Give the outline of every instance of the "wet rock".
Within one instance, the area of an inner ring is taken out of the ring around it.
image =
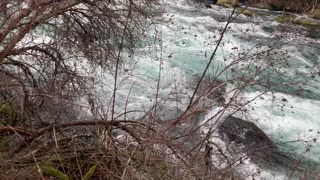
[[[228,117],[219,127],[219,132],[230,141],[232,141],[236,143],[237,144],[242,144],[246,146],[250,146],[263,147],[263,146],[274,147],[273,143],[265,133],[258,127],[253,123],[248,121],[243,120],[235,117]]]
[[[226,141],[228,145],[234,143],[237,150],[241,149],[248,156],[255,162],[262,165],[273,166],[271,165],[275,163],[279,165],[285,165],[290,164],[290,158],[287,156],[281,153],[269,137],[257,126],[254,123],[247,121],[234,117],[228,117],[219,127],[219,133],[222,137],[224,141]]]

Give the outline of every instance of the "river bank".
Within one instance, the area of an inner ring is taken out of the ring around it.
[[[275,11],[288,12],[298,14],[302,14],[315,19],[320,19],[320,7],[317,1],[313,1],[307,2],[299,0],[290,1],[286,2],[287,1],[271,0],[242,0],[238,1],[234,0],[217,0],[209,1],[211,0],[207,1],[206,2],[206,7],[210,8],[212,4],[214,4],[228,8],[234,7],[234,6],[238,7],[247,8],[255,8],[268,10]],[[246,15],[250,15],[251,16],[254,14],[249,10],[242,12]]]

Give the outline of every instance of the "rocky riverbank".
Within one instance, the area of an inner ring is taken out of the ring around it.
[[[320,6],[318,2],[313,0],[293,0],[289,1],[273,0],[238,0],[240,1],[234,0],[206,0],[206,7],[210,7],[211,4],[215,4],[226,7],[243,6],[256,7],[254,8],[266,9],[276,11],[283,11],[302,14],[305,14],[312,18],[319,19],[320,19]]]

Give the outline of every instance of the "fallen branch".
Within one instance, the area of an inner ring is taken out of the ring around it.
[[[29,137],[32,137],[33,135],[33,133],[27,130],[21,129],[23,128],[8,126],[0,126],[0,133],[17,133],[17,134]]]
[[[137,125],[145,128],[154,132],[156,132],[155,130],[148,126],[143,123],[135,121],[113,121],[107,120],[109,121],[103,120],[84,120],[82,121],[73,121],[65,122],[57,124],[54,124],[50,126],[33,131],[26,130],[19,127],[5,126],[0,126],[0,133],[4,133],[8,132],[11,133],[17,133],[17,134],[25,136],[27,140],[27,142],[22,145],[24,147],[20,147],[18,151],[22,150],[28,143],[29,142],[31,142],[37,138],[38,138],[47,133],[50,132],[54,129],[59,129],[78,126],[89,126],[96,125],[109,126],[113,126],[122,130],[126,132],[132,137],[133,137],[140,145],[141,141],[140,137],[129,128],[126,126],[131,125]]]

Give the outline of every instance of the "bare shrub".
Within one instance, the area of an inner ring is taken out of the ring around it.
[[[6,180],[9,176],[13,179],[22,177],[27,178],[32,176],[40,179],[46,177],[69,177],[75,179],[83,179],[89,176],[94,179],[242,179],[242,174],[235,172],[236,168],[249,158],[248,154],[232,154],[222,146],[209,140],[216,135],[219,125],[227,117],[239,112],[245,114],[247,105],[265,93],[292,87],[302,81],[292,79],[283,84],[283,74],[282,67],[289,67],[287,52],[278,50],[284,42],[274,43],[272,47],[262,48],[263,45],[258,43],[254,48],[241,51],[234,48],[235,52],[224,59],[230,62],[213,77],[208,75],[208,69],[215,63],[217,50],[223,46],[223,39],[231,22],[239,15],[234,8],[226,24],[221,31],[215,48],[203,72],[199,76],[189,100],[183,111],[177,112],[174,118],[164,120],[160,112],[165,111],[166,99],[158,97],[161,68],[161,62],[159,68],[159,81],[154,105],[137,120],[129,120],[127,116],[129,110],[117,115],[115,108],[117,91],[120,83],[118,77],[123,59],[123,51],[133,53],[135,45],[157,11],[153,9],[156,1],[110,0],[46,0],[34,1],[20,0],[10,1],[0,2],[0,80],[0,113],[1,123],[0,130],[1,154],[0,177]],[[113,76],[111,99],[106,113],[97,110],[97,102],[91,91],[95,80],[89,74],[97,70],[109,70]],[[243,92],[249,89],[257,89],[262,92],[244,103]],[[91,111],[92,117],[85,119],[78,119],[81,111]],[[219,111],[211,114],[204,120],[207,111],[215,106],[220,107]],[[220,158],[221,167],[213,163],[213,156]],[[85,105],[78,103],[82,96],[88,99]],[[247,150],[257,153],[256,148]],[[176,104],[180,103],[177,97]],[[230,83],[232,88],[227,88]]]

